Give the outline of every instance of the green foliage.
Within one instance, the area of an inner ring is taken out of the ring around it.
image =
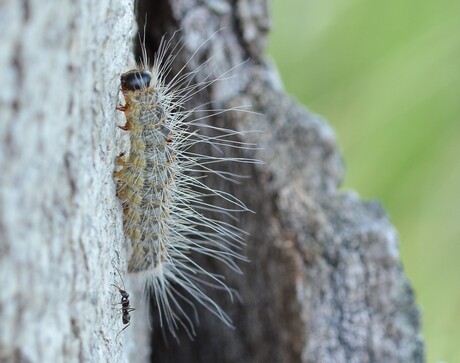
[[[405,269],[415,288],[418,302],[422,309],[428,362],[460,362],[460,283],[460,95],[460,0],[431,1],[427,0],[385,1],[381,2],[360,0],[288,1],[274,0],[271,7],[274,24],[269,52],[279,67],[286,89],[315,112],[324,115],[334,127],[347,164],[347,176],[344,187],[355,189],[365,198],[376,198],[382,200],[400,234],[402,256]]]

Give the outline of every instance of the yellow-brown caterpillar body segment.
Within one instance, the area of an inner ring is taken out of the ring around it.
[[[134,251],[128,265],[129,271],[136,272],[159,266],[161,261],[165,259],[166,248],[165,244],[168,234],[168,211],[172,202],[169,184],[171,182],[170,171],[170,165],[173,161],[173,154],[167,150],[169,139],[163,135],[166,128],[166,113],[163,109],[159,92],[155,87],[149,85],[151,78],[150,72],[134,70],[121,75],[122,92],[125,98],[125,104],[123,108],[126,118],[124,129],[130,132],[131,151],[126,160],[119,163],[124,167],[116,175],[119,181],[118,196],[123,202],[125,222],[125,235],[131,240]]]

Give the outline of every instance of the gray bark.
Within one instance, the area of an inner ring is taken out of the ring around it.
[[[103,0],[95,2],[17,0],[0,2],[0,31],[2,38],[0,45],[0,169],[0,209],[0,285],[2,289],[0,296],[0,362],[121,362],[127,360],[115,335],[121,328],[121,314],[111,305],[120,301],[120,294],[111,284],[121,284],[113,266],[117,266],[122,272],[125,256],[120,207],[115,195],[115,185],[112,176],[119,135],[116,124],[123,119],[116,110],[118,100],[119,74],[126,69],[131,50],[131,39],[135,32],[132,2]]]
[[[207,311],[199,311],[200,322],[194,342],[182,336],[180,346],[166,334],[167,343],[154,317],[151,345],[154,362],[424,362],[419,314],[411,287],[401,267],[396,233],[378,202],[363,202],[354,193],[337,191],[345,173],[333,131],[324,121],[293,101],[283,89],[276,70],[263,55],[270,26],[266,1],[172,0],[168,1],[139,1],[138,22],[142,30],[147,14],[146,45],[151,57],[163,34],[180,29],[186,46],[176,62],[184,64],[208,37],[196,58],[205,58],[221,47],[224,53],[211,59],[210,68],[224,71],[239,65],[233,78],[215,84],[192,102],[207,103],[211,94],[216,108],[249,105],[262,116],[246,113],[226,113],[210,121],[242,130],[260,130],[246,135],[243,140],[257,143],[259,150],[243,154],[264,161],[265,165],[240,165],[230,171],[251,177],[238,186],[211,179],[215,186],[239,197],[256,213],[242,216],[236,225],[249,233],[244,251],[251,262],[240,265],[245,275],[238,276],[210,263],[210,270],[224,274],[230,286],[238,291],[242,299],[232,304],[220,290],[208,292],[232,317],[235,329],[229,329]],[[115,268],[124,273],[129,253],[123,237],[121,208],[116,198],[112,174],[123,140],[116,125],[124,123],[122,114],[114,109],[119,101],[119,74],[126,70],[135,29],[132,4],[128,1],[71,2],[8,1],[0,4],[2,42],[0,46],[1,167],[0,222],[0,322],[0,361],[47,362],[147,362],[150,347],[149,308],[142,308],[141,283],[132,275],[125,282],[133,306],[132,325],[118,336],[122,328],[120,312],[111,305],[120,301],[120,294],[111,284],[122,285]]]

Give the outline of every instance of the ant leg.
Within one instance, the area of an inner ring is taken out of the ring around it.
[[[124,330],[130,326],[130,321],[122,330],[117,333],[116,339],[118,339],[118,337]]]

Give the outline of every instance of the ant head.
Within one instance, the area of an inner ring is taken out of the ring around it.
[[[129,297],[129,294],[123,289],[117,285],[113,284],[110,284],[113,286],[118,289],[119,293],[123,296],[121,297],[127,296],[125,297]]]

